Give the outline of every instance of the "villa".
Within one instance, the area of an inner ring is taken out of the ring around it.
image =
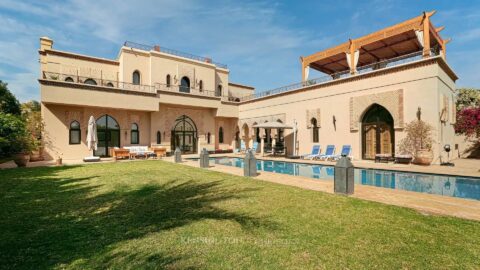
[[[243,145],[249,149],[257,141],[259,153],[279,144],[284,146],[288,155],[310,152],[313,145],[335,145],[339,150],[342,145],[351,145],[353,159],[374,159],[377,154],[395,155],[400,140],[405,137],[405,124],[411,121],[420,118],[434,127],[433,163],[438,163],[447,155],[442,148],[448,143],[458,152],[463,147],[454,132],[455,114],[455,82],[458,78],[447,62],[446,45],[449,41],[440,36],[441,27],[435,27],[431,21],[432,12],[425,12],[419,16],[362,37],[350,40],[337,46],[301,58],[302,82],[268,91],[256,92],[254,88],[229,80],[229,68],[206,57],[201,57],[165,48],[157,45],[151,46],[127,42],[121,47],[116,59],[105,59],[53,49],[53,40],[45,37],[40,38],[40,82],[42,110],[45,127],[45,151],[48,158],[80,159],[91,154],[87,149],[85,141],[89,116],[94,116],[97,122],[98,148],[94,155],[109,156],[113,148],[135,145],[166,148],[169,152],[179,148],[185,153],[197,153],[204,148],[210,151],[233,151]],[[309,77],[311,69],[326,73],[324,77],[313,79]]]

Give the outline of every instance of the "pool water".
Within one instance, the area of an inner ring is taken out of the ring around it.
[[[480,178],[474,177],[469,177],[416,173],[387,170],[381,170],[354,168],[354,178],[355,184],[367,185],[377,187],[419,192],[447,196],[480,200]],[[335,168],[331,166],[312,164],[305,164],[279,161],[261,160],[257,160],[257,170],[298,176],[302,176],[327,181],[333,181]],[[236,167],[243,168],[243,158],[227,157],[210,158],[210,162],[217,164]]]

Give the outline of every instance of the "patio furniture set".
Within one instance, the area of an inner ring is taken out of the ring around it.
[[[325,152],[322,155],[320,145],[314,145],[310,154],[301,155],[300,158],[304,159],[317,160],[321,160],[325,161],[329,160],[334,161],[338,160],[343,156],[347,157],[351,160],[351,149],[352,151],[351,145],[343,145],[340,154],[335,154],[335,145],[327,145]]]
[[[128,146],[121,148],[116,147],[112,149],[110,155],[115,159],[140,159],[157,158],[166,157],[166,148],[151,147],[145,146]]]

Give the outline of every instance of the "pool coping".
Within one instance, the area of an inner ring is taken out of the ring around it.
[[[431,175],[449,177],[461,177],[468,178],[472,179],[476,181],[480,181],[480,176],[474,176],[466,174],[454,174],[456,173],[451,174],[441,173],[427,172],[415,170],[410,170],[403,168],[398,168],[401,170],[393,169],[381,168],[365,166],[358,166],[354,165],[354,168],[359,169],[378,170],[391,172],[410,173],[418,174],[423,175]],[[319,165],[324,166],[335,167],[335,163],[330,163],[314,161],[308,162],[307,160],[299,159],[285,160],[281,160],[271,159],[263,157],[257,157],[257,160],[271,161],[280,162],[287,162],[308,165]],[[242,158],[241,156],[223,155],[214,155],[209,158]],[[199,159],[199,157],[189,157],[185,160],[190,160]]]

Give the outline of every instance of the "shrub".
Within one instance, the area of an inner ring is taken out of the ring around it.
[[[32,141],[31,136],[28,131],[26,125],[25,121],[19,116],[4,113],[0,112],[0,157],[7,157],[17,153],[24,153],[29,152],[32,148]]]
[[[462,134],[470,138],[480,138],[480,106],[475,108],[465,108],[460,110],[457,114],[457,118],[455,126],[455,132],[458,134]]]
[[[419,150],[426,150],[431,151],[434,141],[432,135],[433,127],[429,124],[421,120],[415,120],[406,124],[405,129],[406,137],[400,141],[399,149],[402,154],[410,154],[415,157]]]

